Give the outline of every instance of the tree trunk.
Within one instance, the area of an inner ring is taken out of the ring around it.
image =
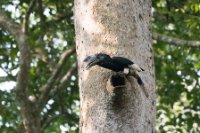
[[[15,89],[16,99],[19,105],[22,116],[23,121],[23,125],[20,125],[17,130],[17,132],[36,133],[40,133],[41,131],[40,114],[36,101],[33,101],[29,100],[28,95],[29,88],[28,85],[29,73],[31,58],[29,40],[27,32],[27,27],[23,29],[21,27],[18,23],[16,23],[10,18],[5,15],[6,14],[1,8],[0,10],[0,26],[9,31],[16,41],[19,48],[20,55],[19,56],[19,71],[17,74],[17,83]]]
[[[151,39],[151,1],[137,0],[139,1],[127,0],[126,1],[120,0],[94,0],[90,1],[86,0],[75,0],[75,19],[76,41],[76,46],[78,58],[79,70],[79,80],[81,104],[80,127],[80,132],[83,133],[154,133],[155,123],[155,80],[153,58]],[[96,66],[88,70],[85,70],[83,61],[86,56],[95,54],[100,52],[108,54],[112,56],[120,56],[129,58],[144,68],[146,71],[139,73],[145,85],[145,88],[149,95],[148,99],[143,93],[141,88],[133,77],[127,75],[123,76],[109,70]]]

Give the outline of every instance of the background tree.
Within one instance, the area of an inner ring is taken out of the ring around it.
[[[13,81],[17,83],[15,89],[3,91],[1,90],[1,119],[1,125],[0,132],[21,132],[24,130],[29,133],[34,132],[59,132],[62,130],[71,130],[76,131],[78,120],[77,114],[78,106],[78,90],[76,78],[76,71],[74,41],[74,34],[72,13],[73,3],[72,1],[62,1],[58,2],[54,1],[44,1],[40,0],[22,1],[15,0],[11,1],[0,1],[1,8],[0,13],[1,37],[0,35],[1,47],[1,82],[9,81]]]
[[[75,67],[71,67],[76,61],[74,53],[61,65],[61,70],[58,75],[55,73],[59,65],[57,65],[60,59],[61,55],[66,50],[74,47],[74,37],[73,16],[72,9],[74,5],[72,0],[32,0],[28,1],[24,0],[1,0],[0,3],[0,68],[0,102],[0,132],[16,132],[22,130],[22,116],[20,112],[20,103],[16,101],[15,90],[11,88],[16,84],[16,77],[19,70],[19,45],[15,36],[21,36],[14,30],[26,33],[30,54],[30,63],[28,83],[28,98],[33,102],[36,98],[38,100],[41,95],[40,88],[48,82],[46,81],[51,81],[51,93],[49,93],[49,99],[45,106],[41,111],[40,115],[41,125],[41,131],[46,132],[59,132],[63,131],[74,132],[78,132],[79,98]],[[153,0],[153,16],[152,20],[153,24],[154,51],[157,85],[157,132],[200,132],[199,125],[200,121],[199,114],[200,97],[199,86],[200,68],[199,45],[200,36],[199,38],[200,17],[199,0]],[[51,79],[53,72],[55,77]],[[7,22],[7,27],[4,26]],[[18,28],[14,27],[16,24]],[[12,29],[14,33],[10,32]]]

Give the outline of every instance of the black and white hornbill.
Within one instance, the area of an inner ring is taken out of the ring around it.
[[[96,65],[97,65],[104,68],[117,72],[124,72],[124,73],[132,76],[136,78],[139,85],[144,87],[144,84],[142,80],[138,74],[135,72],[139,72],[144,71],[144,69],[140,67],[132,61],[126,58],[122,57],[111,57],[108,55],[103,53],[99,53],[91,56],[87,56],[84,60],[84,61],[86,64],[86,69],[88,69]],[[143,90],[146,96],[148,97],[148,93],[143,89]]]

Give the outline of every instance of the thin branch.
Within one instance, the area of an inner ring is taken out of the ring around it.
[[[63,20],[67,18],[69,18],[73,16],[73,12],[68,11],[68,12],[65,13],[65,14],[58,16],[57,17],[55,20],[52,20],[56,23],[61,22]]]
[[[13,76],[10,71],[9,71],[2,67],[0,67],[0,69],[4,71],[4,72],[8,75],[6,76],[8,80],[9,78],[9,81],[16,81],[16,76]]]
[[[45,25],[44,25],[46,21],[46,16],[43,14],[44,10],[43,5],[43,1],[41,0],[37,0],[38,5],[38,9],[41,23],[41,26],[47,26]]]
[[[0,83],[3,82],[9,81],[9,77],[5,76],[1,76],[0,79]]]
[[[19,43],[20,41],[20,37],[19,35],[23,34],[21,30],[21,28],[19,24],[15,23],[12,19],[7,16],[6,12],[1,9],[0,10],[0,26],[6,30],[11,34],[14,36],[15,40]]]
[[[73,64],[72,66],[68,71],[63,77],[60,81],[58,88],[59,89],[63,89],[61,88],[66,87],[66,84],[69,80],[73,74],[77,69],[77,64]]]
[[[32,0],[30,3],[25,15],[24,24],[24,32],[27,33],[28,32],[29,20],[30,15],[35,5],[36,1],[37,0]]]
[[[61,82],[57,83],[60,84],[51,91],[53,94],[55,94],[60,90],[66,87],[66,83],[70,80],[71,76],[76,72],[77,68],[77,64],[75,63],[74,63],[67,72],[62,78],[63,79],[57,79]]]
[[[52,117],[48,117],[47,119],[43,124],[41,128],[41,131],[43,131],[49,126],[51,122],[55,121],[55,120],[60,118],[56,116],[55,116],[50,116]]]
[[[10,81],[16,81],[14,80],[8,76],[1,76],[0,79],[0,83]]]
[[[177,46],[182,46],[186,45],[187,46],[200,47],[200,41],[190,41],[177,38],[171,37],[157,33],[153,33],[153,39],[160,41],[161,41]]]
[[[49,59],[49,58],[47,54],[46,54],[44,49],[42,48],[35,48],[33,52],[35,52],[33,54],[40,60],[48,64],[48,66],[51,72],[55,67],[54,63],[55,64],[52,60]],[[41,40],[38,40],[38,43],[40,41],[41,43]]]
[[[45,85],[42,86],[40,90],[41,90],[42,93],[40,99],[40,109],[42,109],[46,103],[48,99],[48,95],[55,82],[59,75],[63,67],[66,62],[66,61],[70,55],[71,55],[75,52],[75,48],[71,49],[69,49],[64,52],[61,57],[55,69]]]
[[[65,12],[65,14],[61,14],[55,17],[53,17],[55,18],[51,20],[46,22],[46,25],[50,25],[53,24],[58,23],[66,19],[67,18],[69,18],[73,16],[73,12]]]

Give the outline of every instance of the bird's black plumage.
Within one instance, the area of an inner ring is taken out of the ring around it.
[[[128,67],[134,64],[134,62],[126,58],[122,57],[110,57],[109,55],[102,53],[98,53],[100,54],[96,54],[92,56],[88,56],[84,59],[84,63],[85,62],[87,63],[86,68],[88,69],[95,65],[101,66],[101,67],[109,69],[116,72],[124,71],[125,68],[130,68]],[[143,69],[138,67],[139,70],[140,68],[142,72],[143,70]]]
[[[103,53],[99,53],[91,56],[87,56],[84,60],[84,61],[86,64],[86,69],[88,69],[96,65],[97,65],[104,68],[109,69],[116,72],[124,72],[124,71],[126,68],[130,71],[126,74],[130,74],[131,71],[132,76],[134,76],[137,80],[138,84],[141,85],[146,96],[148,97],[148,94],[144,88],[144,84],[142,80],[138,74],[137,75],[136,71],[140,72],[145,70],[143,69],[136,64],[132,61],[126,58],[122,57],[111,57],[108,55]]]
[[[128,66],[133,64],[134,63],[130,60],[126,58],[122,57],[112,57],[112,59],[109,55],[101,53],[100,54],[96,54],[93,56],[87,56],[84,61],[85,62],[87,63],[86,69],[87,67],[87,69],[95,65],[96,65],[112,70],[116,72],[122,71],[125,69],[123,68],[128,68]]]

